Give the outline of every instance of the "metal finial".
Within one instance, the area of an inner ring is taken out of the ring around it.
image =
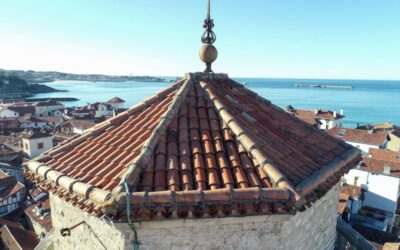
[[[207,19],[210,19],[210,0],[208,0],[208,13],[207,11],[208,15],[207,13]]]
[[[210,9],[211,9],[210,4],[210,0],[208,0],[208,10],[207,17],[204,21],[203,27],[206,29],[203,34],[201,40],[203,44],[213,44],[216,40],[216,36],[212,29],[214,26],[214,22],[212,18],[211,20]]]
[[[217,59],[218,53],[216,48],[212,45],[216,40],[216,36],[212,29],[214,26],[213,18],[212,20],[211,17],[210,11],[211,7],[210,0],[208,0],[208,4],[207,17],[204,21],[203,28],[204,26],[205,30],[201,38],[202,43],[204,44],[201,48],[199,54],[200,58],[206,65],[205,73],[212,73],[211,64]]]

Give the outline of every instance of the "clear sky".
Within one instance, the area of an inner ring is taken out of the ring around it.
[[[198,51],[201,45],[200,38],[203,31],[202,24],[206,14],[206,0],[67,0],[10,0],[0,2],[0,68],[13,69],[53,70],[75,73],[89,73],[179,76],[186,72],[203,70],[204,66],[198,58]],[[400,79],[400,0],[212,0],[212,15],[215,21],[216,44],[220,55],[214,65],[214,71],[228,73],[232,76],[257,77],[365,79]]]

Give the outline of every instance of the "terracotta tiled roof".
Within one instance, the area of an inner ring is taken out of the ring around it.
[[[175,84],[148,100],[96,126],[79,137],[74,138],[28,164],[27,176],[46,187],[52,192],[89,212],[94,212],[101,216],[103,212],[118,218],[125,215],[127,197],[124,183],[128,184],[133,193],[128,195],[135,220],[144,220],[177,213],[180,217],[193,216],[198,217],[222,214],[228,215],[234,212],[252,214],[278,212],[294,212],[293,204],[300,209],[305,204],[314,201],[317,196],[315,190],[328,191],[359,159],[359,150],[301,121],[224,75],[215,75],[211,79],[205,74],[194,74]]]
[[[91,128],[97,125],[96,124],[96,123],[84,121],[79,120],[75,119],[74,118],[71,122],[71,123],[73,127],[83,129],[83,130]]]
[[[375,158],[363,157],[361,165],[361,170],[367,171],[372,173],[381,174],[384,172],[385,166],[390,167],[390,174],[391,176],[400,177],[400,162],[395,162],[384,160],[377,159]]]
[[[35,117],[38,119],[44,122],[55,122],[60,123],[58,122],[63,122],[63,118],[62,117],[48,116],[41,116],[39,117]]]
[[[383,160],[400,163],[400,152],[395,152],[397,151],[378,149],[370,148],[368,154],[373,158]]]
[[[380,132],[370,132],[366,130],[354,129],[340,127],[336,127],[327,131],[330,135],[334,136],[343,140],[348,141],[361,143],[381,146],[382,145],[386,142],[388,137],[388,133]]]
[[[40,138],[51,137],[51,135],[45,133],[39,132],[34,132],[30,133],[26,133],[22,134],[22,136],[21,137],[25,139],[35,139]]]
[[[340,193],[339,196],[338,213],[342,215],[346,207],[347,202],[349,199],[350,198],[348,194],[342,193]]]
[[[35,232],[16,227],[5,225],[3,225],[0,229],[0,233],[2,241],[6,248],[7,249],[16,249],[33,250],[38,245],[39,241],[39,240]]]
[[[11,106],[5,107],[8,109],[13,111],[17,113],[21,116],[23,116],[27,114],[35,114],[35,107],[31,105],[20,105],[16,106]]]
[[[362,188],[358,186],[346,184],[345,184],[341,187],[340,192],[341,194],[345,194],[349,196],[349,198],[357,199],[361,197],[362,193]]]
[[[122,99],[118,97],[114,97],[108,101],[106,102],[109,103],[122,103],[126,102]]]
[[[338,211],[339,214],[343,214],[344,210],[345,210],[347,201],[350,199],[363,199],[363,191],[361,187],[347,184],[343,184],[345,185],[341,186],[339,198],[339,202]]]
[[[4,225],[5,225],[18,228],[24,228],[21,225],[14,221],[9,220],[2,218],[0,218],[0,227]]]
[[[315,119],[334,120],[341,119],[345,117],[345,116],[342,115],[338,113],[337,113],[335,118],[334,113],[334,111],[327,110],[323,110],[317,109],[317,115],[315,110],[314,110],[295,109],[291,111],[292,114],[300,118],[301,119]]]
[[[32,203],[32,204],[25,208],[25,212],[30,218],[38,223],[48,232],[53,228],[52,223],[52,219],[50,213],[51,213],[51,209],[49,197],[47,191],[44,191],[39,188],[35,188],[37,189],[34,189],[29,198],[33,198],[31,199],[26,200]],[[45,214],[37,215],[37,214],[35,210],[36,208],[39,204],[43,208],[45,213],[49,213],[46,216],[42,216]]]
[[[63,104],[53,99],[49,99],[49,100],[36,103],[35,107],[36,106],[56,106],[61,105]]]
[[[0,127],[2,130],[5,129],[18,129],[19,127],[18,121],[17,118],[0,118]]]
[[[0,188],[1,186],[0,193],[0,202],[6,199],[11,196],[15,195],[18,192],[24,189],[25,187],[24,185],[17,181],[15,177],[7,175],[6,173],[0,170]]]

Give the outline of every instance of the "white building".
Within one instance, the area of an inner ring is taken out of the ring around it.
[[[74,119],[71,123],[73,127],[72,131],[73,133],[82,134],[83,132],[84,131],[95,126],[96,124],[97,123],[88,122]]]
[[[44,116],[49,116],[53,115],[53,111],[60,110],[64,108],[64,105],[60,102],[59,102],[52,99],[47,101],[41,102],[39,102],[35,104],[35,110],[37,115]]]
[[[31,159],[47,151],[52,148],[53,148],[53,143],[52,136],[50,135],[39,132],[31,132],[22,136],[23,148],[23,152]]]
[[[122,99],[118,97],[115,97],[106,102],[111,105],[113,105],[111,106],[115,109],[120,109],[124,107],[124,105],[125,101]]]
[[[358,222],[366,226],[372,227],[384,231],[390,231],[393,225],[397,207],[397,203],[399,196],[400,178],[391,176],[386,173],[377,174],[359,169],[352,169],[343,177],[345,183],[356,186],[363,187],[366,191],[364,194],[365,197],[362,204],[364,212],[357,217]]]
[[[94,105],[95,110],[95,118],[100,118],[109,117],[113,116],[113,110],[114,110],[113,106],[107,103],[98,103]]]
[[[58,126],[64,122],[62,121],[64,121],[62,117],[44,116],[40,116],[38,117],[22,117],[18,118],[19,126],[24,129],[37,128],[54,127]]]
[[[329,130],[328,131],[329,134],[338,138],[355,147],[360,149],[364,155],[368,153],[370,148],[381,149],[385,149],[390,139],[388,133],[382,132],[375,132],[366,130],[354,129],[340,127],[336,127]]]
[[[10,176],[0,170],[0,218],[12,212],[18,208],[20,203],[24,200],[25,194],[25,186],[16,180],[15,176]]]
[[[0,117],[5,118],[11,118],[18,117],[19,115],[18,113],[10,109],[3,107],[4,108],[0,108]]]
[[[323,130],[328,130],[333,128],[342,126],[342,124],[344,117],[343,110],[340,110],[340,112],[318,109],[313,110],[295,109],[290,105],[286,107],[286,111],[291,114],[304,121],[310,124]]]
[[[4,105],[0,106],[0,117],[5,118],[12,118],[21,117],[25,115],[34,115],[35,113],[35,109],[32,105],[26,104],[22,105],[18,104],[13,104],[11,105]]]

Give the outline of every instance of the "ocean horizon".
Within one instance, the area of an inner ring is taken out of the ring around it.
[[[316,79],[274,78],[247,78],[237,77],[233,79],[241,83],[246,83],[246,87],[250,89],[279,107],[284,108],[288,105],[301,109],[317,109],[315,108],[334,110],[338,111],[343,110],[346,117],[342,126],[349,127],[356,127],[358,124],[391,122],[395,124],[400,124],[400,80],[350,80]],[[156,93],[172,83],[166,82],[97,82],[75,81],[54,81],[45,84],[54,88],[62,90],[67,90],[69,92],[59,92],[39,94],[35,95],[34,98],[75,97],[80,101],[64,102],[67,107],[79,106],[96,102],[104,102],[115,96],[118,96],[126,101],[125,107],[127,108]],[[295,84],[312,84],[346,86],[352,86],[352,89],[303,88],[294,87]],[[163,77],[170,81],[176,77]]]

